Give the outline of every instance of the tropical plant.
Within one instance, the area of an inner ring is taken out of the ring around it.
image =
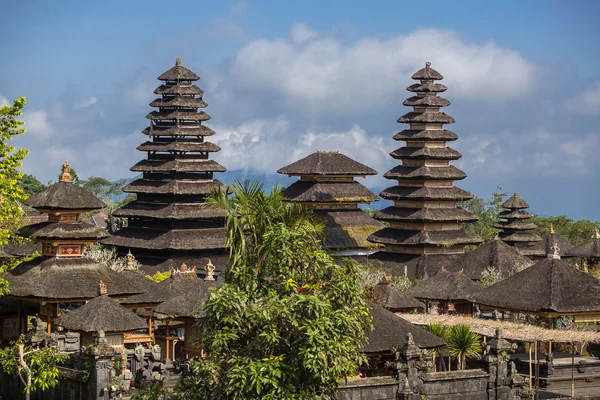
[[[84,252],[84,256],[91,258],[101,264],[106,265],[114,271],[119,272],[126,270],[129,270],[141,273],[140,266],[141,264],[136,260],[134,258],[132,263],[128,264],[126,257],[119,257],[117,254],[115,249],[111,249],[104,247],[99,244],[85,246]]]
[[[468,325],[462,324],[452,325],[448,332],[446,340],[447,340],[449,350],[451,355],[457,359],[458,363],[458,368],[461,370],[465,369],[466,365],[466,359],[478,357],[482,351],[481,338],[478,334],[474,333]]]
[[[448,328],[440,323],[431,323],[424,326],[423,327],[426,331],[447,341],[448,332]],[[431,351],[433,357],[433,361],[434,373],[437,369],[436,360],[436,356],[439,356],[441,350],[438,346],[438,348],[433,348]],[[442,360],[443,363],[443,357]]]
[[[337,263],[320,248],[320,237],[323,226],[315,221],[311,212],[294,203],[286,202],[279,186],[266,193],[259,183],[245,181],[232,184],[233,196],[229,198],[225,192],[215,192],[209,199],[210,204],[222,206],[227,212],[227,245],[230,251],[224,284],[212,293],[203,308],[204,316],[198,325],[204,330],[198,342],[206,356],[192,362],[192,375],[182,381],[176,392],[177,399],[336,399],[339,380],[355,373],[365,358],[358,350],[371,323],[360,282],[358,267],[352,262]]]
[[[501,272],[497,268],[492,266],[487,266],[484,270],[481,275],[481,283],[483,287],[488,287],[502,280],[503,278]]]
[[[465,224],[465,228],[481,237],[485,241],[493,236],[498,230],[492,225],[498,221],[498,213],[502,210],[501,206],[507,194],[498,186],[497,191],[492,193],[492,199],[484,199],[475,195],[471,200],[461,202],[460,207],[474,214],[479,219],[476,221],[471,223]]]

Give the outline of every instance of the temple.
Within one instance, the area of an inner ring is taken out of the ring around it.
[[[205,203],[206,196],[214,189],[225,189],[225,185],[214,178],[214,173],[227,171],[224,167],[209,158],[209,154],[221,150],[216,144],[205,141],[205,137],[212,136],[215,132],[201,123],[210,119],[209,115],[200,110],[208,105],[202,98],[203,92],[194,82],[200,80],[199,76],[181,65],[181,61],[177,58],[176,65],[158,77],[163,83],[153,92],[160,96],[149,105],[159,108],[145,116],[151,123],[142,133],[150,139],[137,147],[138,151],[147,152],[147,158],[134,165],[131,170],[143,175],[127,185],[123,190],[137,195],[138,199],[115,211],[113,215],[128,219],[127,227],[121,229],[102,243],[117,248],[120,255],[126,255],[130,250],[142,264],[145,271],[150,273],[178,268],[182,263],[205,265],[210,258],[220,271],[226,263],[224,218],[225,211]]]
[[[290,176],[297,176],[301,179],[285,189],[283,193],[287,199],[300,203],[304,207],[313,210],[317,218],[322,219],[326,224],[324,235],[323,247],[335,255],[358,255],[371,253],[376,246],[367,241],[368,236],[377,230],[382,229],[384,225],[359,208],[359,204],[368,204],[380,198],[353,178],[358,177],[364,177],[378,173],[374,170],[338,152],[327,152],[319,151],[278,170],[278,173]]]
[[[429,66],[427,62],[425,67],[414,74],[411,78],[420,82],[406,88],[415,96],[404,101],[403,105],[413,107],[412,111],[399,118],[398,123],[409,123],[409,128],[393,136],[396,141],[404,141],[406,145],[390,153],[393,158],[400,160],[402,164],[385,173],[384,178],[397,181],[397,185],[384,190],[380,196],[395,203],[391,206],[378,212],[375,218],[390,225],[369,236],[369,241],[386,246],[384,250],[375,253],[369,260],[381,263],[383,268],[390,268],[395,275],[401,273],[398,267],[407,265],[409,279],[423,278],[438,272],[441,266],[450,264],[452,257],[464,253],[464,246],[481,243],[481,238],[461,228],[462,224],[475,221],[474,215],[458,207],[458,202],[473,198],[468,192],[453,186],[453,181],[466,178],[466,174],[449,163],[462,157],[458,151],[446,146],[446,142],[458,139],[457,135],[444,129],[444,124],[454,123],[454,119],[440,111],[441,107],[449,106],[451,102],[437,95],[447,89],[444,85],[434,82],[443,79],[442,75]]]
[[[548,254],[546,250],[533,245],[542,240],[539,236],[532,232],[538,227],[534,223],[530,221],[533,215],[524,210],[530,207],[529,204],[522,199],[516,191],[513,196],[507,200],[501,205],[505,210],[500,212],[498,216],[500,220],[493,226],[501,230],[500,239],[511,246],[515,247],[522,255],[529,257],[544,257]]]

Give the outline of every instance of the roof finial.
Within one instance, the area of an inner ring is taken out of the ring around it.
[[[431,62],[426,62],[425,64],[426,68],[429,68],[431,66]]]
[[[207,264],[205,267],[205,269],[207,273],[205,278],[203,279],[206,281],[213,281],[215,280],[214,276],[214,272],[215,268],[210,259],[209,259]]]
[[[550,225],[550,233],[552,234],[556,233],[555,232],[552,222]]]
[[[515,191],[514,193],[514,197],[517,198],[519,198],[519,194],[518,191]]]
[[[493,238],[493,240],[497,241],[501,239],[500,238],[499,232],[495,232]]]
[[[126,262],[128,266],[132,266],[134,264],[135,260],[135,255],[134,257],[130,250],[129,249],[127,256],[126,254]]]
[[[59,182],[66,183],[72,183],[72,182],[71,167],[67,160],[65,160],[65,161],[62,165],[62,171],[60,175],[59,176]]]
[[[98,289],[99,295],[106,295],[107,293],[107,288],[105,284],[104,284],[102,280],[99,281]]]
[[[181,58],[177,57],[179,58],[176,58],[176,66],[181,66]]]
[[[553,252],[553,254],[551,256],[552,259],[561,259],[560,254],[559,256],[560,249],[557,244],[558,243],[554,243],[554,245],[550,248]]]

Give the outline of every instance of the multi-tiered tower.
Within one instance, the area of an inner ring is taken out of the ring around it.
[[[147,158],[134,165],[130,170],[143,173],[141,177],[125,187],[123,191],[137,194],[137,200],[114,212],[114,216],[128,218],[128,225],[102,243],[117,247],[120,254],[125,255],[130,249],[148,272],[177,268],[184,262],[191,266],[204,265],[211,259],[213,263],[222,268],[225,262],[225,244],[224,211],[205,204],[205,198],[213,189],[226,187],[212,176],[216,172],[225,172],[225,168],[215,161],[209,159],[209,154],[221,150],[218,146],[203,139],[216,133],[201,123],[210,119],[208,114],[198,110],[208,106],[202,98],[203,91],[193,83],[201,78],[181,64],[177,58],[176,65],[157,78],[164,82],[153,92],[160,96],[149,105],[159,108],[146,116],[151,125],[142,132],[150,138],[136,149],[147,153]]]
[[[453,186],[453,181],[465,179],[466,174],[449,163],[462,157],[458,151],[446,146],[446,142],[457,140],[457,135],[443,128],[444,124],[454,123],[454,119],[439,110],[451,103],[436,94],[447,89],[444,85],[434,82],[444,78],[427,63],[425,67],[411,77],[420,82],[407,88],[414,96],[404,101],[403,105],[413,107],[413,111],[399,118],[398,122],[410,124],[409,128],[395,135],[394,140],[405,141],[406,145],[390,153],[393,158],[401,160],[402,164],[387,172],[385,178],[397,181],[397,185],[382,191],[381,197],[393,201],[394,205],[378,212],[374,218],[389,223],[389,227],[372,234],[368,240],[385,245],[385,250],[377,253],[371,259],[381,261],[385,267],[403,267],[396,272],[402,274],[405,266],[409,277],[423,278],[440,270],[439,265],[449,265],[450,255],[463,254],[465,245],[481,243],[480,237],[461,228],[462,224],[477,220],[472,214],[458,207],[458,202],[472,198],[468,192]]]
[[[359,204],[368,204],[380,198],[353,178],[358,177],[364,177],[377,174],[376,171],[338,152],[327,152],[319,151],[278,170],[278,173],[290,176],[297,176],[301,179],[286,188],[283,192],[287,199],[298,202],[304,207],[314,210],[315,216],[325,222],[324,238],[323,247],[334,254],[346,256],[368,254],[376,247],[367,241],[367,237],[384,226],[358,207]]]
[[[501,205],[504,210],[498,214],[500,220],[492,226],[503,231],[500,234],[500,239],[511,246],[515,247],[522,255],[529,257],[545,257],[548,253],[533,245],[542,240],[538,235],[532,232],[538,226],[531,222],[532,214],[524,210],[530,207],[529,204],[522,199],[516,191],[513,196],[506,201]]]

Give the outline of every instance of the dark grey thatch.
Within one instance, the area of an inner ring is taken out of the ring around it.
[[[390,200],[439,200],[462,201],[471,199],[474,197],[468,192],[455,186],[443,187],[428,187],[394,186],[384,190],[379,194],[382,198]]]
[[[393,136],[393,139],[398,141],[415,140],[421,140],[425,141],[430,140],[441,141],[453,141],[458,139],[458,136],[452,132],[448,130],[438,129],[440,130],[414,130],[408,129],[400,132]]]
[[[371,302],[368,302],[370,312],[373,322],[373,330],[367,335],[368,343],[360,350],[365,353],[385,353],[393,351],[407,345],[407,334],[412,334],[414,340],[414,344],[422,349],[435,348],[446,345],[446,342],[441,338],[427,332],[422,328],[412,324],[382,307]]]
[[[431,67],[431,63],[427,62],[425,68],[420,69],[420,70],[413,74],[411,78],[415,80],[442,80],[443,76],[438,72],[432,68]]]
[[[9,282],[10,296],[57,300],[61,299],[70,300],[84,300],[96,297],[98,293],[98,282],[102,281],[108,286],[108,294],[124,296],[139,293],[146,291],[144,279],[137,273],[126,271],[118,273],[91,259],[83,257],[69,258],[39,257],[0,275]]]
[[[429,159],[444,160],[459,160],[462,156],[459,152],[449,147],[438,148],[416,147],[402,147],[390,153],[391,156],[396,159],[418,159],[425,160]]]
[[[316,218],[325,222],[324,239],[322,244],[325,249],[333,250],[357,249],[362,248],[375,248],[373,244],[367,241],[368,236],[385,226],[360,209],[322,210],[316,209],[315,214]]]
[[[426,280],[422,281],[415,286],[407,290],[407,293],[419,299],[454,302],[459,301],[473,301],[477,293],[482,290],[482,286],[476,283],[463,273],[459,272],[451,272],[443,270]]]
[[[393,168],[384,174],[384,178],[397,180],[400,179],[425,180],[461,180],[466,178],[466,174],[454,166],[451,165],[443,167],[430,167],[426,166],[416,167],[409,167],[401,165]]]
[[[203,316],[202,308],[205,302],[209,297],[212,291],[216,289],[219,284],[213,281],[200,281],[182,293],[160,304],[155,310],[155,312],[175,318],[199,318]]]
[[[137,147],[137,150],[142,151],[155,152],[153,151],[162,152],[182,151],[189,152],[217,152],[222,149],[218,146],[209,142],[186,141],[184,142],[179,141],[163,142],[152,142],[148,141]]]
[[[461,244],[478,244],[481,240],[478,236],[468,231],[459,229],[459,230],[423,231],[405,230],[390,228],[385,228],[369,236],[368,240],[375,243],[399,245],[409,245],[413,246],[422,245],[449,246]]]
[[[184,121],[188,122],[191,121],[196,122],[207,121],[211,118],[208,114],[203,111],[184,111],[169,109],[162,109],[158,111],[153,111],[146,115],[146,118],[153,121],[162,121],[166,120],[177,121]]]
[[[206,182],[201,182],[190,180],[172,180],[168,181],[158,180],[155,181],[151,180],[138,179],[125,186],[122,190],[129,193],[148,193],[174,195],[204,195],[209,194],[214,190],[227,190],[227,186],[219,181],[218,180],[214,180]]]
[[[553,246],[558,246],[559,250],[559,254],[562,256],[565,255],[565,257],[574,246],[566,239],[560,235],[554,232],[550,232],[542,236],[542,240],[531,245],[539,253],[543,252],[546,256],[554,253]]]
[[[422,83],[418,83],[411,85],[406,89],[411,92],[426,93],[437,93],[446,91],[447,87],[445,85],[428,81]]]
[[[144,203],[139,201],[130,203],[115,211],[113,215],[119,217],[140,217],[153,219],[172,220],[197,220],[206,219],[225,218],[227,214],[225,210],[215,205],[194,203],[190,204],[174,204]]]
[[[449,269],[454,270],[463,270],[465,275],[472,279],[481,279],[483,273],[486,269],[491,267],[497,270],[503,277],[507,277],[514,272],[529,266],[533,264],[533,262],[518,252],[515,248],[508,245],[502,241],[492,239],[483,245],[472,251],[467,252],[457,261],[451,265]]]
[[[393,312],[407,310],[423,309],[425,308],[424,304],[406,292],[401,290],[397,287],[389,284],[383,284],[381,283],[374,286],[374,290],[373,294],[377,301],[387,309]]]
[[[226,228],[185,229],[164,231],[140,228],[127,227],[118,231],[118,233],[102,241],[104,245],[116,246],[126,248],[166,250],[164,249],[183,250],[196,250],[219,249],[224,248],[226,235]]]
[[[157,126],[152,125],[142,131],[143,134],[154,137],[167,136],[184,137],[191,136],[196,137],[211,136],[215,134],[213,130],[203,125],[194,124],[182,125],[173,125],[165,124],[167,125]]]
[[[481,291],[476,297],[476,302],[483,305],[509,310],[538,313],[561,313],[566,315],[583,312],[600,312],[600,281],[586,273],[579,270],[567,263],[558,259],[546,258],[538,263],[495,284]]]
[[[429,222],[457,222],[464,223],[476,221],[478,219],[471,213],[459,208],[400,208],[392,206],[379,211],[375,214],[375,218],[382,221]]]
[[[97,297],[78,308],[56,319],[54,323],[67,329],[72,331],[87,332],[127,332],[148,328],[146,322],[132,311],[127,309],[120,305],[117,301],[110,298],[106,295],[102,295]]]
[[[208,104],[200,98],[189,97],[185,97],[177,96],[163,99],[159,98],[150,103],[150,106],[155,107],[174,107],[199,108],[203,108],[208,106]]]
[[[416,254],[407,254],[382,251],[377,251],[367,258],[355,258],[358,262],[366,265],[370,265],[375,268],[387,271],[391,274],[397,276],[401,276],[406,275],[410,280],[420,279],[425,279],[438,273],[443,267],[448,268],[454,264],[463,254],[426,254],[422,255]]]
[[[197,86],[186,82],[180,82],[174,85],[161,85],[156,89],[154,90],[154,94],[158,94],[163,95],[163,94],[190,95],[195,95],[202,96],[205,92]]]
[[[32,255],[37,252],[41,254],[42,248],[41,243],[37,243],[29,241],[17,246],[15,243],[11,242],[7,243],[6,245],[0,246],[5,253],[12,257],[24,257]]]
[[[587,258],[590,259],[600,259],[600,235],[597,230],[592,238],[582,244],[573,247],[564,253],[566,256]]]
[[[181,61],[178,57],[176,60],[176,65],[165,72],[158,77],[159,80],[166,81],[196,81],[200,79],[200,77],[190,70],[186,68],[181,65]]]
[[[48,221],[26,226],[19,229],[18,234],[25,237],[37,239],[69,239],[95,241],[103,239],[109,236],[104,229],[88,223],[81,223],[53,222]]]
[[[169,172],[173,173],[180,172],[225,172],[226,168],[221,165],[217,162],[213,160],[199,159],[185,159],[161,160],[154,159],[150,160],[142,160],[129,169],[135,172]]]
[[[398,119],[398,123],[437,123],[448,124],[456,122],[452,117],[442,112],[409,112]]]
[[[341,202],[362,203],[368,203],[379,200],[379,197],[364,186],[355,181],[328,182],[312,181],[303,181],[301,180],[294,183],[282,192],[287,199],[299,202],[332,202],[337,203]]]
[[[428,94],[424,96],[414,96],[404,101],[403,104],[405,106],[415,106],[419,107],[424,106],[441,107],[445,107],[451,104],[448,100],[433,94]]]
[[[94,210],[103,208],[105,205],[90,192],[83,188],[68,182],[58,182],[48,187],[39,194],[32,196],[25,200],[25,204],[31,207],[39,209],[53,209],[76,210]]]
[[[523,200],[516,191],[513,196],[504,202],[501,206],[504,208],[512,210],[519,209],[525,209],[530,207],[528,203]]]
[[[278,170],[279,174],[286,174],[290,176],[311,175],[337,175],[356,176],[377,175],[376,171],[338,152],[328,152],[319,151]]]
[[[14,257],[16,257],[11,254],[5,251],[3,247],[5,247],[0,245],[0,260],[9,259]]]

